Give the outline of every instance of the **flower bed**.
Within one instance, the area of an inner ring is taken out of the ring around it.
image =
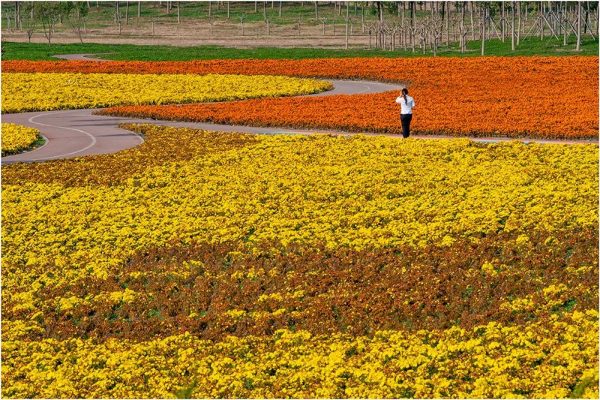
[[[114,154],[2,167],[3,303],[3,397],[298,397],[597,397],[598,145],[479,144],[463,139],[419,141],[380,137],[258,136],[129,124],[147,140],[139,147]]]
[[[268,97],[314,93],[332,88],[330,83],[319,80],[272,76],[208,75],[126,74],[109,74],[91,73],[87,74],[61,73],[3,73],[2,78],[2,113],[62,109],[94,108],[126,104],[162,104],[237,100],[255,97]]]
[[[8,123],[2,123],[1,128],[1,145],[2,155],[13,154],[27,149],[34,145],[39,139],[40,141],[39,130],[16,124]]]
[[[598,57],[565,56],[561,57],[411,58],[407,59],[372,58],[366,59],[256,60],[224,60],[181,62],[52,62],[6,61],[2,63],[5,72],[94,72],[100,70],[106,73],[216,73],[267,74],[348,79],[364,79],[403,82],[408,84],[417,102],[414,124],[415,133],[461,135],[558,138],[596,138],[598,134]],[[168,107],[126,107],[109,111],[118,115],[153,116],[166,119],[171,118],[201,121],[212,121],[300,127],[312,127],[397,133],[399,129],[398,111],[394,102],[395,94],[378,94],[369,96],[331,97],[320,99],[285,99],[203,106],[187,105],[178,110]],[[240,107],[244,107],[244,113],[239,112]]]

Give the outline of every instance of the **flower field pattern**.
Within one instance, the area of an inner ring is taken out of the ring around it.
[[[237,73],[251,75],[260,74],[390,81],[406,83],[419,104],[413,129],[416,134],[433,134],[554,138],[598,138],[598,110],[597,57],[558,57],[402,58],[279,60],[226,60],[179,62],[56,62],[6,61],[1,63],[5,72],[59,72],[150,73],[178,74]],[[375,95],[272,99],[213,105],[185,105],[176,109],[167,106],[127,107],[109,110],[113,114],[199,121],[231,122],[257,125],[311,127],[397,133],[399,129],[398,110],[394,102],[397,93]]]
[[[14,153],[30,148],[40,138],[38,129],[31,128],[16,124],[8,123],[1,123],[1,147],[2,155]]]
[[[34,181],[38,183],[59,183],[64,186],[106,185],[118,185],[132,176],[140,173],[154,166],[161,165],[166,158],[175,161],[186,161],[210,152],[216,152],[234,148],[255,142],[255,136],[247,135],[233,135],[223,132],[202,132],[190,129],[163,127],[159,129],[140,129],[137,125],[123,124],[122,128],[135,131],[145,136],[146,140],[140,145],[128,150],[126,158],[120,153],[101,155],[103,156],[63,160],[50,163],[34,163],[30,164],[18,163],[3,171],[3,183],[8,184],[18,184],[19,182]],[[179,145],[186,142],[186,146]]]
[[[30,381],[4,390],[5,395],[16,393],[24,397],[109,397],[121,398],[136,397],[169,398],[173,396],[207,398],[235,397],[356,398],[438,398],[451,397],[466,398],[533,397],[546,398],[569,397],[574,391],[578,397],[597,398],[597,368],[597,312],[575,313],[567,318],[556,318],[545,324],[532,324],[526,327],[506,327],[492,322],[471,331],[455,328],[439,332],[420,331],[413,333],[382,331],[371,337],[354,337],[339,333],[329,336],[315,336],[303,331],[278,330],[270,337],[230,337],[218,344],[186,334],[157,339],[147,342],[110,339],[99,345],[80,339],[61,341],[50,339],[38,342],[10,343],[6,346],[14,356],[31,362],[22,369],[28,372]],[[57,370],[57,378],[48,378],[47,369]],[[3,362],[11,364],[23,361],[11,358]],[[515,369],[526,377],[515,377]],[[571,383],[578,380],[579,384],[570,390]]]
[[[332,88],[331,84],[320,80],[270,76],[210,75],[201,76],[186,74],[165,75],[139,74],[104,74],[98,73],[84,74],[62,73],[4,73],[2,81],[2,113],[62,109],[94,108],[125,104],[158,104],[237,100],[254,97],[264,97],[315,93]]]
[[[379,94],[357,95],[342,95],[322,97],[289,98],[248,100],[234,103],[204,104],[189,104],[182,106],[132,106],[114,107],[100,111],[101,114],[169,120],[204,121],[227,124],[282,127],[285,126],[349,131],[354,132],[372,132],[401,134],[402,130],[399,121],[399,109],[395,102],[398,92],[388,92]],[[562,139],[587,139],[597,137],[598,129],[591,121],[581,123],[576,114],[559,116],[558,110],[554,113],[555,125],[564,124],[572,129],[547,128],[549,120],[547,113],[510,116],[504,105],[497,103],[496,116],[492,121],[479,120],[477,110],[470,110],[464,124],[459,123],[452,115],[440,115],[438,106],[426,103],[419,103],[419,109],[415,111],[414,124],[410,129],[414,134],[481,137],[508,136],[516,138],[527,137]],[[445,106],[455,110],[463,107],[457,99],[450,99]],[[428,94],[415,90],[413,96],[423,96]],[[512,130],[503,132],[499,130],[503,125]],[[509,122],[514,116],[518,121]]]
[[[3,330],[2,396],[7,397],[470,397],[598,397],[598,145],[478,144],[466,139],[401,141],[388,137],[258,136],[143,125],[123,126],[144,135],[146,141],[139,147],[112,154],[26,165],[2,166]]]

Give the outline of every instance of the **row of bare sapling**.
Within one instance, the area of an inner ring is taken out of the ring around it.
[[[462,53],[467,52],[467,41],[481,41],[481,54],[485,54],[485,41],[495,38],[505,41],[510,37],[512,50],[519,46],[521,38],[539,35],[541,39],[562,36],[564,45],[568,45],[568,37],[574,34],[576,38],[576,49],[580,51],[582,31],[596,38],[594,31],[598,31],[598,16],[590,12],[589,1],[584,11],[581,2],[574,3],[560,2],[534,2],[536,12],[530,12],[531,2],[501,2],[498,6],[497,15],[493,14],[490,4],[469,2],[429,2],[431,14],[415,18],[415,2],[397,2],[398,18],[385,22],[383,9],[378,9],[379,16],[376,22],[365,22],[364,6],[360,20],[349,16],[350,3],[345,2],[346,10],[345,29],[336,31],[337,26],[334,22],[328,30],[328,18],[319,18],[318,5],[315,1],[315,16],[321,23],[322,35],[333,34],[346,34],[345,48],[349,48],[349,36],[369,34],[369,47],[393,51],[399,49],[425,52],[430,50],[435,56],[441,46],[456,43]],[[271,35],[272,22],[266,17],[266,2],[262,2],[264,17],[264,33]],[[244,15],[240,19],[240,30],[242,35],[247,34]],[[300,36],[302,20],[298,20],[293,29]],[[449,3],[453,4],[455,11],[453,15]],[[410,8],[410,17],[406,16],[407,8]],[[254,28],[254,33],[258,35],[260,30]],[[382,2],[374,2],[379,8]],[[341,15],[342,2],[338,9]]]
[[[567,46],[569,37],[574,34],[576,38],[576,49],[580,51],[582,34],[589,34],[595,38],[598,31],[599,9],[597,3],[595,11],[590,9],[590,2],[543,1],[481,2],[461,1],[457,2],[443,1],[421,2],[410,1],[390,2],[314,2],[314,21],[308,21],[304,28],[302,19],[291,25],[286,25],[287,31],[299,36],[303,34],[314,35],[320,24],[323,36],[331,34],[331,25],[334,35],[345,35],[345,48],[349,47],[350,36],[368,36],[368,47],[394,51],[400,49],[424,52],[431,51],[435,56],[441,47],[456,43],[461,52],[466,52],[468,41],[480,41],[481,54],[485,54],[485,41],[496,37],[504,42],[510,38],[513,51],[520,43],[521,38],[532,36],[562,38],[563,44]],[[83,42],[82,32],[86,32],[85,21],[91,2],[15,2],[14,27],[26,31],[30,40],[36,26],[41,26],[49,44],[56,25],[66,20]],[[263,12],[264,24],[251,24],[253,33],[270,35],[275,26],[267,15],[267,1],[254,1],[255,13]],[[128,25],[133,13],[129,12],[130,2],[126,0],[124,8],[118,0],[114,4],[114,21],[120,35],[124,25]],[[335,20],[328,26],[328,19],[323,17],[323,9],[331,5],[335,7],[335,14],[343,16],[345,10],[345,22],[339,31]],[[157,3],[166,5],[168,15],[176,9],[178,25],[181,21],[180,10],[182,3],[167,1]],[[214,23],[212,2],[208,2],[208,33],[212,36]],[[246,35],[249,30],[243,13],[239,18],[239,34]],[[228,21],[230,16],[230,2],[215,2],[217,8],[226,7]],[[365,19],[365,10],[374,12],[377,16],[375,22]],[[140,19],[142,2],[137,1],[137,23]],[[282,15],[282,1],[278,1],[278,15]],[[151,34],[155,35],[155,21],[151,20]],[[7,20],[6,27],[10,27],[9,13],[5,13]],[[352,3],[354,18],[349,16]],[[271,9],[276,2],[271,1]],[[360,5],[360,17],[358,11]]]
[[[542,39],[549,37],[562,40],[564,45],[568,45],[568,38],[574,34],[576,38],[576,50],[580,51],[582,34],[588,34],[597,40],[599,16],[582,7],[582,2],[555,2],[555,8],[540,2],[536,13],[529,13],[527,8],[522,6],[520,1],[501,3],[498,15],[493,15],[488,3],[456,2],[456,12],[452,15],[448,6],[444,12],[434,11],[429,15],[418,18],[405,18],[404,12],[399,20],[386,21],[380,20],[363,25],[363,30],[369,33],[369,47],[393,51],[399,49],[425,52],[430,51],[436,56],[441,46],[456,43],[461,53],[467,52],[467,41],[480,41],[481,55],[485,54],[485,41],[492,39],[498,39],[504,42],[510,39],[512,51],[516,50],[522,38],[537,36]],[[352,24],[352,19],[347,19],[346,24]],[[432,11],[437,9],[432,5]]]

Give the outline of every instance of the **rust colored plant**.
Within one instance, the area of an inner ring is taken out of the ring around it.
[[[30,320],[37,312],[42,329],[29,331],[28,340],[51,338],[63,340],[84,335],[103,340],[110,337],[144,340],[189,332],[202,338],[218,340],[224,336],[271,335],[275,330],[290,328],[306,330],[316,334],[348,333],[354,335],[368,335],[381,330],[447,329],[457,325],[467,329],[494,321],[510,325],[523,325],[533,320],[544,320],[566,311],[594,309],[598,300],[597,277],[597,233],[590,229],[584,232],[568,233],[553,243],[546,232],[521,243],[515,234],[489,235],[476,244],[467,240],[460,240],[449,246],[431,246],[421,249],[405,246],[357,251],[345,248],[327,249],[323,246],[296,245],[284,247],[277,243],[261,243],[258,251],[249,252],[242,241],[219,244],[193,243],[150,248],[132,255],[126,263],[117,267],[108,280],[91,276],[46,289],[35,310],[22,310],[13,300],[4,301],[4,318],[11,320]],[[528,306],[515,307],[526,301]],[[553,284],[557,290],[547,290]]]

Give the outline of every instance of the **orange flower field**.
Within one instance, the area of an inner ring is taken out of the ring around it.
[[[598,133],[598,57],[564,57],[417,58],[405,59],[383,58],[358,59],[258,60],[223,60],[180,62],[110,62],[64,61],[58,62],[8,61],[1,63],[5,72],[20,72],[187,73],[202,74],[211,73],[260,74],[405,82],[418,103],[413,128],[414,134],[447,134],[451,135],[562,138],[596,138]],[[393,102],[397,94],[392,92],[374,95],[333,96],[325,98],[293,98],[248,100],[234,103],[115,107],[104,111],[112,114],[169,119],[222,122],[261,125],[398,133],[400,129],[397,105]]]

